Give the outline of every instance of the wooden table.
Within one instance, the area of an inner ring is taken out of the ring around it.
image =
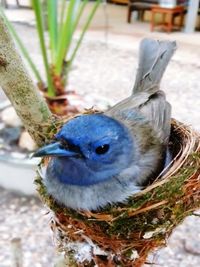
[[[155,27],[160,26],[165,29],[168,33],[172,31],[175,28],[181,29],[181,28],[183,25],[184,14],[185,10],[184,6],[176,6],[171,8],[163,7],[159,5],[152,5],[151,12],[152,10],[151,25],[151,31],[153,31]],[[157,13],[162,14],[162,22],[160,23],[156,23],[155,19]],[[179,25],[175,25],[174,21],[177,16],[181,17],[180,18]],[[166,17],[168,17],[168,21],[166,21]]]

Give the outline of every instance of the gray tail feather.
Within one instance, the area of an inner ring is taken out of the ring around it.
[[[151,39],[143,39],[140,45],[139,66],[136,77],[135,83],[132,94],[144,91],[158,90],[161,79],[166,68],[176,48],[176,42],[166,41],[159,41]]]

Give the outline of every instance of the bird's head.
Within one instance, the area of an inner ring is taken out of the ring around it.
[[[65,124],[64,125],[55,137],[55,142],[54,142],[39,149],[34,155],[37,157],[49,156],[53,157],[52,162],[52,170],[59,180],[67,184],[78,185],[91,185],[106,180],[122,171],[124,169],[128,167],[133,157],[134,146],[133,139],[127,127],[123,125],[118,121],[112,118],[102,114],[91,114],[89,115],[83,115],[72,119]]]

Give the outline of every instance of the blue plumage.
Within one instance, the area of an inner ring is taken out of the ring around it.
[[[120,170],[127,167],[130,163],[132,157],[133,147],[133,140],[128,130],[119,122],[102,114],[95,114],[91,115],[86,115],[74,118],[62,127],[60,131],[56,136],[60,150],[76,152],[76,154],[71,157],[65,156],[63,151],[63,156],[53,159],[53,166],[47,170],[50,176],[53,171],[55,177],[64,184],[68,184],[82,186],[91,185],[110,179],[110,177],[117,175]],[[56,156],[55,151],[53,156]]]
[[[127,198],[141,189],[143,185],[149,181],[152,177],[156,177],[161,171],[165,165],[166,154],[170,131],[171,109],[169,104],[166,100],[163,92],[159,90],[159,83],[176,46],[174,42],[161,41],[163,42],[146,39],[141,42],[139,67],[132,96],[124,100],[103,114],[94,114],[82,115],[74,118],[65,124],[56,136],[54,142],[38,150],[34,156],[52,156],[45,173],[44,178],[47,190],[58,202],[66,206],[74,209],[93,210],[118,202],[124,202]]]

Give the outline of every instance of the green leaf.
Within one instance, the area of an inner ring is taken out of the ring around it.
[[[57,19],[57,11],[58,7],[57,4],[58,2],[54,0],[48,0],[47,2],[48,20],[48,27],[49,37],[50,47],[51,53],[52,63],[55,62],[56,55],[57,49],[57,33],[58,29],[57,28],[58,24]]]
[[[65,56],[70,46],[72,37],[74,20],[74,15],[76,11],[76,5],[79,0],[70,0],[69,3],[67,14],[62,29],[61,35],[59,39],[58,50],[57,59],[55,67],[55,71],[57,75],[61,75]]]
[[[73,33],[74,33],[77,27],[81,17],[85,8],[87,3],[88,3],[88,0],[83,0],[79,6],[79,8],[78,12],[76,16],[76,18],[74,22],[73,29]]]
[[[47,50],[45,43],[44,34],[43,18],[41,1],[39,0],[32,0],[32,5],[34,9],[36,20],[36,24],[39,38],[40,42],[41,52],[42,50],[42,55],[46,73],[48,86],[48,95],[51,96],[55,96],[55,91],[53,83],[52,78],[50,71],[50,67],[48,63]]]
[[[64,25],[64,21],[66,12],[67,1],[66,0],[62,0],[61,7],[60,19],[59,22],[60,23],[59,27],[60,25],[59,30],[59,35],[61,35],[63,26]]]
[[[101,0],[97,0],[90,13],[86,21],[86,23],[85,23],[80,36],[74,49],[71,57],[68,64],[68,70],[69,72],[72,63],[81,44],[86,32],[88,29],[93,18],[95,14],[97,9],[101,2]]]

